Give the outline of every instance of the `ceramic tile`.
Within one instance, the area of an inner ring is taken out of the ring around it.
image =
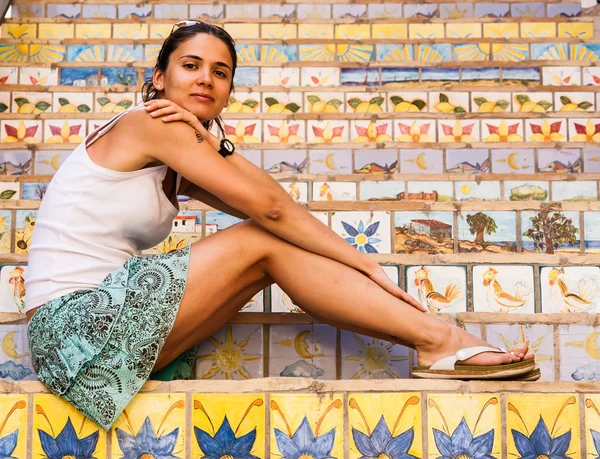
[[[354,247],[361,252],[366,253],[391,253],[390,240],[390,212],[369,212],[351,211],[349,212],[338,212],[332,213],[331,229],[343,238]]]
[[[21,39],[26,40],[33,39],[37,38],[37,28],[35,24],[5,24],[7,23],[1,25],[0,32],[2,38],[13,39]]]
[[[577,181],[572,183],[562,182],[554,182],[552,185],[552,196],[553,200],[568,201],[595,201],[598,199],[597,184],[595,181]]]
[[[52,111],[52,93],[40,92],[13,92],[13,103],[11,109],[11,113],[36,114]]]
[[[379,456],[386,455],[392,457],[397,454],[407,455],[419,458],[423,456],[422,439],[422,421],[421,414],[422,408],[420,394],[408,392],[406,393],[349,393],[348,398],[348,413],[349,431],[348,438],[350,459],[357,459],[371,454]],[[381,442],[379,438],[390,438],[390,440]]]
[[[556,61],[569,60],[570,55],[569,44],[531,44],[531,57],[533,60]]]
[[[409,24],[409,39],[423,39],[444,38],[445,34],[444,29],[444,24],[434,23],[436,24]],[[437,5],[414,5],[416,7],[423,7],[421,6],[433,7],[437,9]],[[405,5],[405,11],[408,6],[413,6],[413,5]]]
[[[225,4],[189,4],[190,14],[190,18],[218,19],[221,19],[225,17]]]
[[[21,175],[30,174],[31,170],[31,152],[27,150],[4,150],[0,152],[0,175]],[[40,154],[39,150],[36,154]]]
[[[297,92],[289,93],[283,93],[279,92],[274,93],[264,92],[262,95],[262,113],[275,113],[292,114],[301,110],[303,102],[302,93]]]
[[[519,84],[533,87],[541,82],[541,72],[539,67],[532,67],[528,68],[524,67],[504,67],[502,70],[502,79],[505,84]]]
[[[406,269],[406,291],[416,299],[431,312],[454,313],[467,311],[467,296],[468,290],[467,285],[466,266],[408,266]]]
[[[309,173],[314,174],[346,174],[352,172],[352,151],[348,150],[339,150],[309,150]]]
[[[66,48],[61,45],[38,44],[32,45],[18,45],[14,43],[8,43],[4,44],[0,44],[0,61],[4,63],[21,62],[27,62],[37,64],[50,64],[64,61],[66,56]]]
[[[465,44],[461,44],[453,45],[456,60],[461,61],[488,61],[492,59],[492,46],[488,43],[467,43]]]
[[[500,83],[500,69],[496,67],[486,67],[476,68],[466,68],[462,70],[461,79],[462,83],[466,83],[484,85],[492,83]]]
[[[348,122],[343,120],[317,121],[308,120],[307,125],[306,141],[310,143],[333,143],[348,142],[349,138]]]
[[[135,69],[131,68],[101,68],[101,85],[111,85],[118,84],[126,86],[132,86],[136,85],[137,75]]]
[[[429,103],[430,111],[437,113],[464,113],[469,111],[469,93],[465,92],[429,92]],[[453,124],[448,119],[445,124]]]
[[[576,149],[538,149],[538,172],[543,173],[577,173],[581,172],[581,167],[580,150]]]
[[[346,111],[350,113],[379,113],[386,111],[386,107],[384,94],[380,93],[352,93],[350,92],[346,94]]]
[[[374,86],[378,84],[379,80],[379,71],[375,68],[341,68],[341,82],[342,86]]]
[[[468,39],[481,38],[482,36],[482,25],[474,23],[446,23],[446,32],[447,38],[470,38]]]
[[[582,84],[588,86],[600,86],[600,68],[593,67],[589,67],[582,70]]]
[[[369,3],[368,6],[368,15],[369,19],[381,19],[402,18],[404,17],[402,8],[402,4],[377,4]],[[376,27],[381,24],[373,24],[374,38],[378,38],[375,33]],[[407,33],[407,25],[403,23],[404,29],[404,33]]]
[[[600,143],[600,119],[596,118],[579,119],[569,118],[569,142],[587,142],[593,145]]]
[[[58,113],[87,113],[91,111],[94,105],[93,100],[93,94],[82,92],[62,93],[56,92],[53,94],[52,107],[52,111]],[[45,124],[49,125],[50,121]],[[115,97],[119,97],[116,94]]]
[[[500,403],[500,396],[493,394],[477,394],[469,395],[447,394],[428,394],[427,412],[429,423],[429,451],[437,456],[448,453],[458,456],[466,453],[475,447],[484,454],[499,458],[503,452],[501,437]],[[465,441],[457,441],[460,437]]]
[[[95,112],[106,113],[119,113],[131,107],[135,102],[135,93],[97,93],[95,99]]]
[[[0,182],[0,200],[16,200],[20,199],[19,187],[21,185],[17,182]]]
[[[474,112],[485,113],[508,112],[512,111],[511,105],[511,94],[503,92],[471,92],[471,111]]]
[[[487,38],[519,38],[519,23],[483,23],[483,36]]]
[[[52,18],[73,19],[81,17],[81,5],[75,4],[46,4],[47,13],[47,17]]]
[[[68,62],[105,62],[105,45],[72,45],[68,46]]]
[[[270,435],[270,457],[288,457],[293,454],[292,451],[304,451],[312,457],[324,457],[339,458],[343,457],[344,443],[343,398],[341,394],[331,393],[324,396],[317,395],[275,394],[271,395],[270,424],[272,428]],[[315,439],[305,446],[303,438]]]
[[[534,18],[541,18],[546,17],[546,3],[529,3],[525,4],[511,4],[511,17]]]
[[[86,136],[86,120],[82,119],[70,119],[68,120],[48,120],[45,124],[44,142],[48,143],[81,143]]]
[[[474,18],[474,5],[471,3],[452,3],[450,4],[440,4],[440,17],[446,19],[453,19]]]
[[[440,16],[439,5],[435,4],[410,4],[408,3],[404,5],[404,17],[414,19],[429,19],[436,18]]]
[[[599,396],[595,394],[585,395],[585,425],[584,429],[585,433],[586,449],[591,454],[600,454],[600,416],[600,412],[597,407],[600,403]]]
[[[33,144],[41,142],[42,136],[42,125],[41,121],[19,120],[4,120],[0,122],[1,129],[0,130],[2,137],[2,142],[18,142],[33,143]]]
[[[295,120],[285,121],[287,120],[265,120],[263,125],[265,142],[272,143],[280,143],[291,144],[305,142],[306,140],[305,125],[303,121]]]
[[[113,38],[122,39],[131,39],[135,40],[144,39],[148,38],[148,24],[113,24]]]
[[[600,56],[600,46],[595,43],[593,44],[579,44],[571,45],[570,59],[578,61],[587,61],[594,62],[598,60]]]
[[[414,60],[414,46],[409,44],[377,44],[376,47],[376,61],[409,61]]]
[[[446,152],[446,172],[455,173],[482,174],[489,173],[489,153],[487,149],[448,149]]]
[[[398,112],[412,112],[427,111],[427,101],[428,97],[426,92],[388,92],[389,107],[389,111]]]
[[[286,4],[281,5],[271,4],[261,4],[261,18],[274,18],[293,19],[297,17],[296,5]],[[295,29],[295,25],[293,28]],[[264,24],[263,29],[264,31]]]
[[[212,452],[221,456],[250,455],[257,457],[265,457],[265,396],[261,394],[228,394],[215,393],[211,394],[193,394],[192,422],[194,427],[191,450],[193,457],[208,457]],[[233,439],[231,443],[218,442],[225,436]],[[220,446],[215,450],[216,445]]]
[[[408,362],[408,348],[374,338],[345,331],[342,331],[341,340],[342,379],[392,379],[409,378],[410,374]]]
[[[33,455],[41,457],[49,457],[55,454],[55,450],[49,448],[54,445],[67,455],[75,457],[81,453],[99,459],[107,459],[106,440],[106,431],[81,414],[75,407],[61,397],[50,394],[33,394],[34,407],[33,428]],[[41,438],[45,439],[42,444]]]
[[[0,211],[0,253],[11,253],[12,238],[11,233],[12,215],[12,211]]]
[[[526,119],[525,124],[526,140],[533,142],[549,142],[553,143],[567,140],[567,119],[552,119],[551,122],[547,120],[536,120]]]
[[[510,17],[510,5],[506,3],[481,3],[475,5],[475,16],[482,18],[501,18]]]
[[[41,18],[45,17],[45,9],[43,4],[32,4],[30,5],[24,4],[20,5],[12,5],[12,18]]]
[[[498,49],[496,48],[492,48],[493,54],[493,60],[503,62],[519,62],[529,60],[530,56],[528,44],[507,44]]]
[[[395,127],[394,125],[395,131],[396,141],[404,143],[421,143],[436,142],[436,128],[434,120],[413,120],[407,119],[405,120],[396,120]]]
[[[556,212],[539,212],[523,211],[521,215],[522,252],[540,252],[548,254],[559,252],[579,253],[580,249],[580,240],[581,230],[579,222],[579,212],[568,211]]]
[[[583,149],[584,172],[588,173],[595,173],[600,172],[600,149],[588,148]]]
[[[240,222],[240,219],[223,212],[219,211],[207,211],[206,214],[206,235],[209,235],[229,227]],[[197,220],[194,224],[198,225]],[[199,232],[197,228],[195,232]]]
[[[259,85],[260,76],[258,68],[254,67],[242,67],[236,69],[236,73],[234,79],[234,86],[248,86],[250,87]],[[269,84],[265,81],[265,85]]]
[[[199,211],[180,211],[173,221],[171,233],[166,239],[154,247],[143,251],[144,254],[162,254],[171,252],[187,246],[199,240],[202,235],[202,213]],[[212,225],[207,225],[207,235],[212,234],[208,231],[212,229],[217,232],[216,224]],[[206,213],[211,215],[211,212]]]
[[[419,84],[419,69],[413,68],[394,68],[384,67],[381,69],[382,77],[382,85],[387,86],[409,85],[416,86]]]
[[[507,451],[509,456],[525,454],[525,448],[530,447],[541,450],[552,444],[569,455],[573,459],[581,459],[580,444],[580,430],[578,400],[578,394],[560,393],[562,394],[511,394],[506,396],[507,410],[506,428],[508,433],[507,438]]]
[[[344,113],[344,104],[343,102],[344,96],[338,93],[310,92],[304,92],[304,111],[308,113]]]
[[[598,342],[597,338],[600,330],[596,327],[585,325],[559,325],[558,329],[559,337],[560,367],[560,381],[595,381],[600,379],[600,368],[598,365]]]
[[[527,180],[529,181],[504,181],[504,198],[513,201],[547,201],[550,195],[549,191],[550,189],[549,182],[533,181]]]
[[[247,304],[243,306],[240,312],[264,312],[264,301],[265,303],[264,295],[264,291],[262,290],[256,294],[253,298],[251,298]]]
[[[306,169],[307,157],[307,152],[303,150],[288,149],[290,150],[264,150],[264,171],[271,173],[278,173],[282,172],[291,173],[304,173]]]
[[[320,87],[333,86],[339,85],[340,79],[340,69],[336,68],[321,68],[303,67],[301,70],[301,76],[302,86]]]
[[[168,4],[154,4],[154,18],[159,19],[167,19],[180,20],[184,18],[190,17],[188,13],[188,5]]]
[[[523,142],[523,121],[517,120],[486,119],[481,122],[482,136],[482,140],[485,142]]]
[[[304,203],[308,202],[308,182],[279,182],[280,184],[287,193],[295,202]]]
[[[34,170],[36,175],[53,175],[64,162],[71,152],[70,150],[59,151],[57,150],[44,150],[40,151],[36,151]]]
[[[495,173],[526,174],[534,172],[535,163],[534,152],[532,149],[491,149],[491,156],[492,172]]]
[[[27,265],[16,266],[10,265],[4,265],[0,270],[0,296],[3,300],[1,305],[3,312],[16,313],[24,314],[24,298],[25,292],[24,283],[27,276]],[[31,234],[31,229],[28,233]]]
[[[130,5],[125,4],[123,5],[118,5],[118,19],[144,19],[148,18],[152,16],[152,5]]]
[[[593,93],[585,92],[555,92],[555,109],[562,112],[568,112],[595,111],[595,102]]]
[[[42,200],[47,190],[48,183],[37,183],[33,182],[31,183],[23,183],[22,185],[23,191],[22,195],[22,199],[27,200]],[[18,198],[19,194],[17,192],[14,196]]]
[[[280,39],[285,40],[298,38],[297,35],[297,29],[295,24],[262,24],[261,29],[261,38],[276,39]],[[277,9],[281,11],[281,5],[276,5]],[[263,5],[263,11],[266,6],[268,5]],[[290,7],[295,5],[284,5]],[[247,27],[249,25],[245,24],[243,25]]]
[[[305,313],[277,284],[271,284],[271,305],[270,312],[287,313]]]
[[[297,5],[297,13],[298,19],[305,19],[309,20],[314,19],[331,19],[332,15],[332,5],[328,4],[307,4],[301,3]]]
[[[404,174],[440,174],[444,172],[443,150],[425,149],[400,149],[400,171]]]
[[[312,201],[356,201],[356,182],[338,182],[328,181],[330,182],[314,181],[312,189]]]
[[[543,81],[544,85],[561,86],[567,86],[580,85],[582,80],[582,71],[580,67],[559,66],[561,67],[543,67],[542,69]]]
[[[18,80],[19,70],[19,67],[0,67],[0,87],[3,85],[11,85],[16,84],[19,80],[19,84],[28,84],[26,85],[36,84],[23,76],[28,72],[45,70],[47,69],[43,69],[30,67],[25,68],[21,67],[20,71],[21,75],[20,79]],[[56,70],[54,70],[54,74],[56,74]]]
[[[107,84],[108,80],[104,77],[99,77],[97,68],[62,68],[60,75],[60,85],[69,86],[96,86],[100,84]]]
[[[521,24],[520,34],[522,38],[545,38],[556,37],[556,23],[552,22],[526,22]]]
[[[15,234],[15,253],[19,254],[28,254],[31,241],[32,233],[34,228],[37,211],[29,210],[16,210],[15,227],[16,225]]]
[[[92,39],[111,38],[112,29],[111,28],[111,24],[108,23],[104,24],[75,24],[75,37],[82,39]]]
[[[332,19],[340,19],[349,18],[358,19],[367,18],[367,4],[334,4],[332,7]]]
[[[5,394],[0,396],[0,411],[5,414],[2,420],[2,424],[4,428],[4,432],[9,432],[0,438],[7,457],[26,457],[27,438],[28,406],[28,400],[27,395],[18,394],[12,395]]]
[[[262,133],[261,132],[261,121],[245,120],[236,120],[228,119],[222,123],[226,134],[226,138],[235,143],[254,143],[261,142]]]
[[[547,313],[590,312],[595,313],[600,303],[600,268],[591,266],[567,266],[565,267],[542,267],[540,271],[541,296],[542,312]]]
[[[555,4],[547,4],[548,12],[548,17],[557,17],[564,18],[573,17],[577,17],[581,16],[581,5],[576,3],[559,3]]]
[[[264,62],[288,62],[297,60],[297,49],[295,45],[262,45],[260,48],[260,56],[260,60]],[[247,60],[257,60],[249,54],[250,58]],[[246,56],[243,52],[241,56]]]
[[[473,308],[475,312],[533,313],[534,313],[534,286],[533,267],[524,265],[474,265],[473,270]]]
[[[338,39],[357,40],[367,39],[371,38],[370,24],[339,24],[335,26],[335,34],[334,38]]]
[[[74,34],[75,28],[73,24],[60,24],[40,23],[38,27],[38,38],[43,39],[63,39],[74,38]]]
[[[402,199],[430,202],[449,202],[454,200],[453,195],[453,186],[451,182],[439,181],[414,181],[412,182],[408,182],[408,190],[406,198],[402,195]]]
[[[480,127],[479,121],[469,120],[468,121],[458,120],[454,121],[450,120],[438,120],[438,140],[441,142],[457,143],[466,142],[478,142],[480,139],[479,131]]]
[[[248,92],[234,91],[229,99],[228,104],[224,110],[224,113],[259,113],[261,110],[261,93],[255,92]]]
[[[105,5],[99,4],[91,5],[87,5],[83,4],[83,18],[92,18],[97,19],[101,18],[108,19],[117,19],[117,5]]]
[[[11,98],[11,93],[9,92],[0,92],[0,113],[5,113],[10,112]]]
[[[373,175],[386,174],[395,174],[398,170],[398,155],[396,150],[380,149],[381,150],[366,149],[364,150],[355,150],[355,164],[354,173],[361,174],[369,174]]]
[[[480,182],[474,181],[457,181],[455,184],[455,195],[457,201],[484,201],[501,200],[501,186],[499,181],[484,181]]]
[[[257,16],[257,12],[260,11],[260,4],[226,4],[226,15],[227,19],[255,19]]]
[[[517,239],[516,230],[516,217],[515,212],[473,211],[469,212],[465,212],[458,217],[458,244],[459,252],[470,253],[488,252],[501,253],[506,253],[515,252]]]
[[[384,181],[364,181],[360,182],[360,201],[372,201],[383,200],[387,201],[394,200],[400,200],[405,193],[405,185],[403,181],[388,180]]]
[[[396,253],[421,254],[449,254],[454,252],[453,231],[454,225],[452,212],[431,212],[427,215],[421,212],[395,212],[395,245]]]
[[[293,68],[289,67],[279,68],[263,67],[261,70],[261,84],[264,86],[281,86],[286,87],[295,86],[299,86],[300,80],[300,73],[298,68]]]
[[[350,121],[350,141],[359,143],[372,142],[388,142],[392,140],[392,120],[382,120],[377,122],[357,120],[355,121]]]
[[[260,60],[260,49],[258,45],[249,45],[243,44],[245,45],[236,45],[237,56],[238,62],[252,62]]]
[[[272,325],[270,331],[269,376],[298,377],[309,377],[315,379],[329,380],[336,379],[336,365],[335,361],[336,349],[336,329],[327,325]]]

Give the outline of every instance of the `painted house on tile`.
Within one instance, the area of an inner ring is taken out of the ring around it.
[[[433,238],[452,238],[452,226],[437,220],[433,220],[415,219],[410,221],[410,228],[419,234],[423,234]]]
[[[201,224],[197,223],[197,216],[177,215],[173,221],[172,226],[172,232],[183,233],[195,233],[201,231]]]

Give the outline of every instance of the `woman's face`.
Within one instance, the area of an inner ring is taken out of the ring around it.
[[[171,55],[165,72],[155,69],[153,83],[155,88],[160,88],[161,96],[192,112],[201,122],[216,118],[226,106],[231,92],[233,63],[230,53],[225,43],[218,38],[208,34],[201,33],[195,35],[182,43]]]

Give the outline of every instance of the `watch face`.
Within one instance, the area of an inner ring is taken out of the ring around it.
[[[229,152],[233,153],[235,149],[234,145],[233,144],[230,140],[226,139],[223,139],[221,143],[221,147]]]

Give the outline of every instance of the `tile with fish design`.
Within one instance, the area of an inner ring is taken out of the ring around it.
[[[320,121],[308,120],[306,130],[306,141],[310,143],[332,143],[349,142],[349,122],[344,120],[336,120]]]
[[[407,266],[405,271],[406,281],[406,291],[416,299],[431,312],[437,312],[454,314],[458,312],[467,312],[467,293],[468,295],[466,266],[441,266],[429,265],[427,266]]]
[[[551,267],[547,266],[540,269],[541,298],[542,313],[596,312],[600,303],[600,268],[592,266],[577,266]]]
[[[423,457],[422,420],[421,394],[407,392],[405,393],[349,393],[348,398],[348,419],[349,425],[348,442],[350,459],[356,459],[367,457],[387,457],[394,458],[398,457],[419,458]]]
[[[340,83],[340,68],[323,68],[303,67],[301,70],[301,85],[304,86],[317,87],[338,86]],[[337,92],[335,96],[338,96]]]
[[[341,359],[342,379],[405,379],[410,377],[408,361],[408,348],[375,338],[346,331],[341,331]]]
[[[584,148],[583,151],[583,161],[584,171],[587,173],[595,173],[600,172],[600,149],[590,148]]]
[[[144,19],[152,17],[152,5],[129,5],[126,4],[122,5],[118,5],[118,19]]]
[[[52,112],[52,94],[44,92],[13,92],[13,101],[11,109],[11,113],[30,114],[37,114],[45,112]]]
[[[399,200],[403,199],[405,187],[405,181],[388,180],[384,181],[360,181],[360,201],[386,201]]]
[[[533,172],[535,165],[535,154],[533,149],[491,149],[491,169],[492,173],[501,174],[528,174]]]
[[[453,184],[448,181],[412,181],[408,183],[406,196],[402,195],[400,199],[406,199],[410,201],[439,202],[450,202],[454,200],[453,191]]]
[[[522,252],[539,252],[549,254],[553,254],[557,252],[580,253],[580,247],[581,231],[579,221],[579,212],[569,211],[541,211],[537,212],[525,211],[521,213]]]
[[[306,150],[297,150],[292,149],[288,150],[264,150],[264,171],[271,173],[278,173],[282,172],[289,173],[302,173],[306,171],[307,154]]]
[[[552,183],[551,187],[552,191],[552,199],[555,201],[594,201],[598,200],[597,181],[576,181],[574,182],[558,181]]]
[[[555,381],[554,342],[554,333],[552,325],[538,324],[529,324],[525,325],[517,324],[488,324],[486,327],[487,334],[486,341],[493,345],[508,349],[528,343],[530,349],[535,355],[537,365],[540,369],[541,373],[541,380],[546,381]]]
[[[33,144],[40,143],[42,139],[42,125],[41,121],[25,120],[4,120],[0,122],[1,142],[24,142]]]
[[[569,142],[585,142],[596,147],[600,142],[600,119],[596,118],[580,119],[569,118]]]
[[[533,267],[525,265],[474,265],[473,270],[473,311],[478,312],[528,313],[535,313],[534,286],[534,280]]]
[[[280,185],[286,192],[295,202],[304,203],[308,202],[308,182],[279,182]]]
[[[44,143],[81,143],[86,136],[87,124],[85,119],[70,119],[68,120],[48,120],[45,122]]]
[[[538,149],[538,173],[577,173],[581,172],[581,151],[578,149]]]
[[[438,18],[440,14],[439,10],[440,6],[436,4],[404,4],[404,17],[411,19],[427,19]],[[427,35],[423,35],[423,39],[427,37]]]
[[[314,174],[346,174],[352,172],[352,150],[335,150],[309,150],[309,173]]]
[[[471,120],[467,121],[459,120],[454,121],[450,120],[438,120],[438,141],[441,142],[457,143],[472,142],[476,142],[480,141],[480,122]]]
[[[336,329],[332,326],[317,324],[319,325],[274,325],[270,327],[269,348],[269,376],[296,377],[306,377],[315,379],[330,380],[336,380]]]
[[[15,381],[36,380],[37,377],[33,369],[29,352],[29,347],[26,324],[13,324],[9,325],[0,325],[0,342],[2,343],[0,355],[0,379],[7,381]]]
[[[223,126],[227,139],[228,139],[235,143],[256,143],[261,142],[262,134],[262,126],[260,120],[240,120],[228,119],[223,122]]]
[[[299,86],[300,82],[300,73],[299,68],[287,67],[278,68],[268,67],[262,67],[260,70],[261,85],[266,86],[282,86],[284,87]]]
[[[206,340],[202,342],[196,359],[196,379],[240,380],[263,377],[263,325],[227,324]]]
[[[344,455],[344,411],[342,394],[330,393],[323,396],[315,394],[272,394],[270,405],[270,425],[272,429],[270,435],[270,457],[299,457],[303,455],[315,458],[322,458],[341,459]]]
[[[430,120],[396,119],[394,126],[396,141],[403,143],[424,143],[435,142],[437,137],[435,120]]]
[[[341,212],[333,212],[331,220],[331,229],[343,238],[360,252],[367,253],[392,253],[390,245],[391,241],[390,230],[390,212],[377,212],[343,211]]]
[[[436,113],[464,113],[470,111],[469,97],[469,93],[463,92],[450,92],[429,92],[429,111]],[[446,122],[450,125],[450,120]]]
[[[357,186],[356,182],[342,182],[328,181],[330,182],[315,181],[312,185],[312,201],[355,201],[357,196]]]
[[[585,428],[584,426],[586,447],[588,453],[600,456],[600,412],[597,407],[600,406],[600,397],[596,394],[585,395],[585,408],[584,412],[585,420]]]
[[[185,458],[186,438],[186,394],[167,394],[153,393],[153,394],[137,394],[116,421],[111,429],[112,457],[132,455],[136,457],[155,457],[167,454],[176,458]]]
[[[2,150],[0,153],[0,175],[23,175],[30,174],[31,170],[31,165],[32,153],[27,150]],[[40,154],[38,150],[37,154]]]
[[[24,283],[27,276],[27,265],[22,265],[18,266],[14,265],[4,265],[0,270],[0,298],[2,298],[2,303],[0,307],[3,312],[18,313],[23,314],[25,311],[24,295],[25,295]]]
[[[299,3],[297,6],[297,13],[298,19],[304,20],[307,19],[309,20],[314,19],[331,19],[332,9],[330,4],[303,3]]]
[[[350,122],[350,141],[357,143],[375,142],[379,143],[392,141],[392,121],[390,120],[370,121],[354,120]]]
[[[472,211],[462,213],[458,218],[458,249],[460,253],[478,253],[482,252],[503,253],[516,252],[517,248],[516,221],[516,213],[508,211]]]
[[[6,394],[0,396],[0,411],[2,414],[2,429],[0,432],[0,450],[5,457],[15,457],[17,458],[26,457],[27,442],[27,433],[28,413],[27,405],[28,400],[27,395],[18,394],[18,395]],[[8,433],[2,435],[3,431]]]
[[[34,171],[35,175],[53,175],[60,167],[71,153],[71,150],[41,150],[36,152],[35,156]],[[10,160],[7,162],[5,167],[12,165],[12,168],[23,169],[23,165],[27,165],[27,169],[29,170],[31,161],[31,156],[27,156],[21,160],[17,160],[16,164]],[[0,170],[2,167],[1,162],[0,164]]]
[[[263,125],[264,130],[263,135],[264,141],[268,143],[278,143],[291,144],[304,142],[306,140],[305,127],[305,122],[302,120],[264,120]]]
[[[261,394],[217,394],[194,394],[192,414],[193,432],[191,449],[193,457],[209,457],[213,454],[222,457],[265,457],[265,396]]]
[[[448,149],[446,152],[446,166],[445,171],[451,173],[476,174],[486,174],[490,172],[489,163],[489,151],[486,149]]]
[[[374,150],[362,149],[354,151],[355,159],[355,164],[354,173],[361,174],[377,175],[384,174],[394,174],[398,172],[398,154],[397,150],[386,149]]]
[[[468,395],[446,394],[429,394],[427,398],[427,411],[429,434],[428,446],[431,455],[456,457],[472,454],[471,451],[475,450],[479,453],[488,457],[502,457],[503,450],[501,429],[500,396],[493,394],[478,394]]]
[[[42,200],[47,190],[48,183],[38,182],[33,182],[29,183],[22,183],[22,199],[27,200]],[[19,196],[17,192],[14,196]]]
[[[524,120],[525,126],[526,140],[532,142],[549,142],[553,143],[557,142],[566,141],[567,137],[567,119],[552,119],[550,123],[548,120],[534,120],[529,119]]]
[[[94,99],[93,94],[81,92],[56,92],[53,94],[52,107],[50,111],[61,113],[89,113],[94,108]]]
[[[420,254],[449,254],[454,253],[454,218],[452,212],[431,212],[427,214],[420,212],[395,212],[394,232],[395,248],[395,253]]]
[[[79,455],[101,459],[107,459],[106,440],[107,432],[84,416],[68,402],[61,397],[50,394],[33,394],[34,407],[33,428],[33,456],[46,457],[56,456],[57,452],[63,456],[77,457]],[[111,409],[107,406],[99,408]]]
[[[507,408],[506,414],[507,442],[507,451],[509,456],[525,456],[530,451],[552,451],[559,455],[567,455],[573,459],[581,459],[580,440],[580,427],[578,395],[565,393],[557,394],[546,393],[542,394],[507,394],[506,398]]]
[[[486,119],[481,122],[481,140],[485,142],[521,142],[524,140],[523,135],[523,121],[514,119],[509,120],[493,119]]]
[[[510,4],[506,3],[478,3],[475,8],[475,17],[480,18],[505,18],[510,17]]]
[[[483,181],[479,182],[475,181],[457,181],[455,184],[455,197],[457,201],[484,201],[501,200],[501,186],[499,181]]]
[[[429,149],[400,149],[400,171],[404,174],[440,174],[444,172],[443,150]]]

